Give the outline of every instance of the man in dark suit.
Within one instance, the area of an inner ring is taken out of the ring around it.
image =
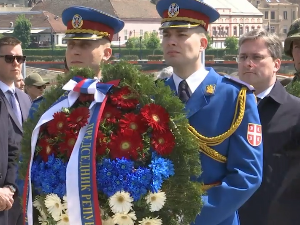
[[[240,79],[254,86],[258,104],[258,108],[262,126],[262,132],[264,151],[264,158],[263,179],[262,184],[255,194],[240,208],[239,212],[241,225],[291,225],[298,224],[300,219],[300,195],[299,176],[298,179],[298,184],[293,184],[293,180],[289,180],[290,186],[284,188],[286,182],[285,177],[295,170],[292,168],[300,164],[299,158],[294,157],[300,150],[300,99],[290,95],[276,78],[276,74],[280,67],[283,49],[281,41],[276,34],[260,29],[251,31],[245,34],[240,38],[239,43],[238,70]]]
[[[2,198],[2,202],[0,197],[0,225],[19,225],[23,224],[23,219],[20,201],[18,194],[19,191],[16,184],[17,166],[18,158],[23,131],[22,126],[23,121],[27,119],[31,103],[29,96],[22,91],[15,87],[14,82],[15,77],[21,73],[22,64],[26,58],[23,54],[21,46],[21,42],[17,39],[12,37],[5,37],[0,39],[0,95],[1,111],[0,122],[1,126],[0,165],[0,195]]]

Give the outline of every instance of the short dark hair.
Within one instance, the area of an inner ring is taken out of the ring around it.
[[[14,37],[8,36],[0,38],[0,48],[7,45],[11,46],[15,46],[20,44],[21,46],[22,42],[20,40]]]

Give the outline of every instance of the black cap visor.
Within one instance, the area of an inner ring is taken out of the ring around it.
[[[193,23],[185,21],[170,21],[162,23],[160,28],[158,29],[174,28],[194,28],[200,26],[200,24]]]
[[[68,33],[68,35],[67,33],[63,39],[66,40],[98,40],[104,38],[110,39],[106,36],[100,36],[95,34],[83,33]]]

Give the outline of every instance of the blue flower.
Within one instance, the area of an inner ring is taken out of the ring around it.
[[[168,179],[169,177],[174,175],[175,174],[174,170],[174,166],[171,160],[163,158],[158,155],[154,152],[152,153],[152,157],[151,164],[148,166],[150,167],[152,171],[153,177],[151,184],[151,191],[154,192],[158,192],[158,190],[160,190],[164,180]]]
[[[35,159],[33,162],[32,166],[31,171],[32,182],[36,192],[39,194],[47,194],[54,193],[58,195],[59,197],[63,197],[66,193],[66,163],[65,163],[59,159],[55,158],[53,154],[48,158],[48,162],[45,162],[39,159]]]

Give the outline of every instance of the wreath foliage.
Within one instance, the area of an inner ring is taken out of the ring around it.
[[[203,193],[201,189],[201,184],[193,181],[201,175],[201,168],[199,156],[199,147],[198,142],[194,136],[188,131],[188,121],[184,112],[184,106],[181,102],[174,94],[169,87],[165,86],[163,81],[154,82],[152,77],[142,73],[135,66],[125,62],[120,62],[116,64],[107,64],[102,67],[102,82],[106,83],[110,81],[120,79],[119,87],[127,86],[132,90],[138,94],[138,100],[141,107],[151,103],[154,103],[163,107],[168,113],[170,117],[169,126],[175,138],[176,144],[171,154],[165,157],[173,162],[175,174],[164,181],[161,189],[166,193],[166,200],[165,204],[161,210],[156,212],[150,212],[148,208],[140,201],[133,205],[138,219],[149,217],[157,217],[162,220],[162,224],[175,225],[187,225],[194,221],[196,217],[200,212],[202,205],[201,197]],[[44,98],[35,113],[33,118],[27,120],[24,124],[24,137],[22,143],[22,161],[20,167],[20,174],[25,179],[27,170],[30,159],[31,139],[32,132],[40,118],[55,101],[65,92],[62,88],[69,80],[76,76],[94,79],[94,74],[92,70],[85,68],[73,68],[69,73],[58,76],[56,86],[51,87],[51,89],[45,93]],[[99,202],[106,200],[103,193],[99,193]],[[49,220],[49,224],[56,224],[54,220]],[[106,204],[108,211],[110,205]],[[112,216],[110,211],[109,216]]]

